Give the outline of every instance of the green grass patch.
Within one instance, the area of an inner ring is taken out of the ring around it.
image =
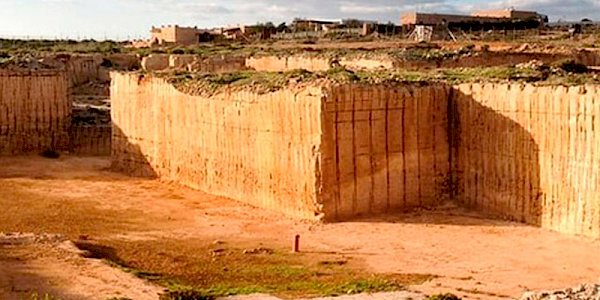
[[[210,96],[227,90],[232,91],[244,90],[262,94],[277,91],[284,88],[304,83],[343,84],[353,83],[360,84],[372,84],[427,83],[444,82],[452,84],[475,82],[521,82],[534,83],[538,85],[578,85],[590,83],[600,84],[599,76],[592,76],[588,73],[571,72],[569,73],[560,71],[553,73],[547,69],[539,70],[511,67],[471,68],[441,69],[418,71],[399,70],[389,71],[352,71],[339,66],[324,72],[310,72],[303,70],[297,70],[286,72],[263,72],[247,71],[224,74],[203,74],[182,72],[174,73],[161,73],[156,75],[166,77],[179,90],[188,94],[195,95]]]
[[[401,280],[395,280],[391,275],[372,275],[368,277],[344,280],[340,281],[327,282],[317,280],[307,281],[302,281],[294,280],[291,276],[289,282],[275,285],[246,285],[241,287],[233,285],[219,285],[208,288],[197,288],[181,285],[172,285],[168,287],[168,291],[161,299],[169,300],[190,299],[214,299],[218,297],[237,295],[259,294],[257,293],[276,295],[287,298],[300,297],[337,296],[349,294],[388,292],[404,290],[406,286]]]
[[[214,297],[245,294],[266,293],[283,297],[312,297],[374,292],[399,291],[410,285],[421,284],[436,277],[426,274],[372,274],[365,271],[362,262],[334,254],[317,254],[305,253],[295,254],[275,248],[264,252],[249,251],[226,244],[209,244],[199,241],[166,240],[168,241],[108,241],[102,244],[78,243],[79,247],[90,252],[92,257],[105,259],[114,266],[139,277],[156,283],[168,289],[162,299],[210,299]]]

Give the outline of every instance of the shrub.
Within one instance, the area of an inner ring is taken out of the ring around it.
[[[578,74],[584,73],[588,72],[588,69],[586,65],[579,63],[574,60],[570,59],[566,59],[568,60],[563,60],[556,63],[557,67],[565,71],[566,72]]]
[[[180,48],[175,48],[177,49],[174,49],[170,52],[173,54],[179,54],[177,55],[185,54],[186,52],[185,50]]]

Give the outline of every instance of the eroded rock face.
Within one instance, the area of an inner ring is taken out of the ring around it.
[[[573,288],[569,288],[562,290],[553,291],[537,292],[529,292],[525,294],[521,298],[521,300],[561,300],[565,299],[572,300],[600,300],[600,284],[583,284]]]
[[[0,116],[0,155],[10,155],[32,153],[37,153],[49,149],[62,151],[67,148],[69,143],[68,132],[70,125],[71,104],[68,93],[68,82],[66,73],[61,70],[4,70],[0,71]]]

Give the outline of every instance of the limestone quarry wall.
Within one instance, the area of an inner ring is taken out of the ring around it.
[[[516,84],[467,84],[456,87],[453,93],[453,109],[456,113],[453,122],[456,144],[451,146],[457,151],[454,162],[458,182],[456,199],[462,204],[532,224],[566,233],[600,237],[600,136],[600,86],[565,87],[559,86],[540,87]]]
[[[33,153],[49,149],[62,150],[68,149],[71,106],[68,95],[68,81],[65,73],[56,71],[16,71],[0,70],[0,155],[7,155]]]
[[[286,66],[287,70],[303,69],[311,72],[326,71],[331,68],[331,60],[324,58],[315,58],[299,56],[292,56],[287,58]]]
[[[192,72],[213,73],[226,73],[242,71],[247,69],[245,65],[246,60],[245,57],[237,56],[219,56],[215,57],[204,58],[200,57],[193,62],[187,65],[187,69]]]
[[[70,87],[75,87],[93,81],[107,82],[110,80],[109,73],[109,69],[130,70],[135,70],[140,68],[140,61],[136,54],[121,54],[117,53],[104,55],[100,54],[80,54],[76,55],[62,54],[58,54],[44,57],[40,59],[42,63],[57,69],[65,69]]]
[[[73,154],[81,156],[110,156],[111,152],[112,127],[108,125],[101,126],[89,125],[85,126],[79,125],[80,126],[73,125],[70,129],[70,144],[69,151]]]
[[[379,58],[343,58],[339,61],[340,65],[352,70],[390,70],[394,69],[395,65],[395,61],[393,59],[385,57]]]
[[[302,69],[312,72],[322,72],[331,69],[334,62],[351,70],[359,70],[394,69],[394,60],[385,58],[378,59],[358,58],[344,58],[339,60],[321,57],[295,56],[286,56],[288,57],[274,56],[250,57],[246,59],[246,67],[257,71],[268,72],[283,72]]]
[[[163,178],[214,194],[224,196],[260,207],[276,210],[295,217],[313,219],[322,212],[316,196],[320,180],[319,162],[321,137],[322,90],[318,88],[309,88],[301,90],[289,90],[263,95],[246,92],[234,92],[217,95],[209,99],[181,93],[163,79],[144,77],[139,75],[113,73],[111,88],[113,131],[112,154],[115,166],[136,175],[149,175]]]
[[[150,55],[142,58],[141,62],[141,66],[143,70],[148,71],[159,71],[164,70],[169,68],[170,62],[170,55],[166,54],[152,54]]]
[[[189,64],[194,62],[198,57],[197,55],[187,54],[189,55],[170,55],[169,58],[169,63],[168,67],[171,68],[175,69],[179,69],[186,70]]]
[[[579,51],[575,56],[575,61],[576,61],[583,64],[587,66],[600,66],[600,51]]]
[[[162,79],[140,77],[136,75],[114,74],[112,83],[113,157],[116,166],[135,175],[156,176],[179,182],[194,188],[306,219],[342,220],[364,215],[435,205],[448,197],[446,186],[450,172],[447,111],[450,87],[407,85],[401,87],[353,85],[326,88],[317,86],[285,90],[263,95],[246,92],[223,93],[209,99],[183,94]]]
[[[216,73],[235,72],[248,69],[264,72],[284,72],[301,69],[313,72],[325,72],[334,66],[339,65],[351,70],[383,70],[406,69],[441,68],[480,67],[509,66],[528,62],[535,59],[550,64],[563,59],[572,58],[579,62],[592,66],[600,65],[600,59],[598,53],[584,51],[574,55],[538,53],[481,52],[453,59],[430,59],[402,60],[386,55],[371,58],[367,57],[351,57],[331,58],[301,55],[279,56],[253,56],[249,57],[237,56],[226,56],[204,57],[196,55],[176,54],[178,55],[154,54],[142,59],[142,69],[149,71],[161,71],[169,68],[197,72]]]
[[[287,62],[288,58],[286,57],[270,56],[266,56],[262,57],[250,57],[246,59],[246,67],[261,72],[284,72],[289,70],[287,66]]]
[[[406,210],[411,208],[434,206],[447,199],[449,195],[446,188],[450,173],[448,131],[448,103],[450,88],[443,85],[431,86],[407,85],[394,86],[378,85],[350,85],[331,88],[325,104],[323,119],[324,127],[323,144],[323,191],[322,195],[326,219],[341,220],[358,216]]]
[[[176,181],[201,190],[306,219],[345,220],[357,217],[438,205],[446,199],[494,215],[570,234],[600,237],[600,146],[600,86],[563,87],[516,84],[465,84],[451,87],[445,84],[420,85],[416,84],[316,86],[292,89],[261,95],[245,92],[227,92],[207,99],[181,93],[164,80],[123,74],[114,74],[112,86],[113,150],[115,165],[136,174],[156,176]]]
[[[160,54],[152,54],[142,59],[142,68],[147,71],[161,71],[169,69],[178,70],[184,70],[192,72],[211,73],[226,73],[242,71],[247,69],[246,64],[246,58],[239,56],[223,56],[203,57],[198,55],[186,54],[176,54],[172,55]]]
[[[576,56],[535,53],[480,52],[476,55],[459,57],[455,59],[430,59],[404,60],[397,59],[390,56],[382,55],[378,57],[371,58],[365,57],[342,57],[338,59],[330,58],[295,55],[285,57],[277,56],[270,56],[250,57],[246,59],[246,66],[251,69],[268,72],[284,72],[298,69],[302,69],[313,72],[321,72],[329,70],[332,66],[339,65],[351,70],[383,70],[406,69],[441,68],[480,67],[509,66],[528,62],[535,59],[548,64],[571,57],[588,65],[597,65],[598,55],[591,52],[583,52]]]
[[[109,72],[106,70],[101,70],[101,65],[103,60],[101,55],[87,55],[83,56],[73,56],[67,61],[66,66],[67,77],[69,81],[71,87],[77,86],[88,82],[96,80],[101,77],[106,78],[106,75],[102,76],[102,73],[106,74]]]

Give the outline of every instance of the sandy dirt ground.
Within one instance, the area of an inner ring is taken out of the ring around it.
[[[31,299],[36,295],[42,299],[47,295],[68,299],[104,299],[123,297],[134,299],[146,300],[157,299],[163,289],[110,266],[100,260],[86,259],[79,249],[72,243],[59,236],[47,238],[43,235],[22,234],[17,237],[13,236],[0,236],[0,299]]]
[[[234,241],[239,240],[290,246],[294,235],[301,234],[301,251],[319,253],[335,253],[362,260],[370,272],[435,274],[439,277],[422,285],[412,286],[411,290],[427,294],[452,292],[467,299],[495,299],[519,297],[524,291],[562,288],[600,280],[600,241],[571,237],[523,225],[494,220],[450,206],[436,211],[418,211],[410,214],[380,217],[336,224],[315,224],[287,219],[278,214],[258,209],[229,200],[160,181],[126,177],[109,171],[109,160],[105,158],[84,158],[66,157],[56,160],[49,160],[39,157],[0,158],[0,232],[23,232],[60,234],[67,239],[95,239],[133,241],[140,240],[189,239]],[[65,240],[59,239],[37,243],[0,243],[0,299],[16,299],[32,292],[48,293],[69,299],[105,299],[116,296],[137,299],[153,299],[161,289],[95,260],[84,259],[64,249]]]

